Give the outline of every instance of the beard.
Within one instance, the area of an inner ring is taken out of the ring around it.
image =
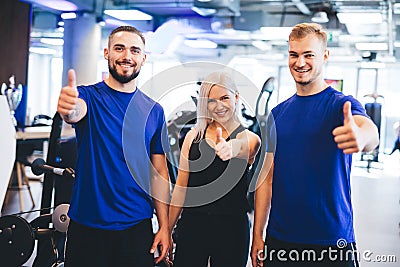
[[[122,84],[128,83],[138,77],[139,73],[140,73],[140,69],[136,72],[134,72],[130,75],[124,75],[118,74],[117,70],[115,65],[112,66],[109,60],[108,62],[109,72],[113,78]]]
[[[303,85],[307,85],[311,83],[313,81],[309,80],[307,81],[296,81],[298,84]]]
[[[292,76],[293,76],[296,83],[303,86],[308,85],[312,83],[317,80],[319,79],[317,78],[321,76],[321,71],[318,71],[313,74],[312,74],[311,78],[309,75],[308,80],[298,79],[296,79],[295,74],[292,74]],[[296,73],[295,71],[294,73]]]

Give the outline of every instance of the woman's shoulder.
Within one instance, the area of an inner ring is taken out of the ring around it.
[[[191,143],[192,143],[195,138],[197,134],[197,131],[194,127],[190,129],[185,136],[185,141]]]
[[[245,129],[237,134],[237,137],[244,137],[255,140],[260,140],[260,137],[255,133],[245,128]]]

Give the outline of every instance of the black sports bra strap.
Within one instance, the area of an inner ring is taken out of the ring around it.
[[[236,138],[237,134],[245,130],[246,128],[242,125],[241,124],[229,135],[230,136],[226,139],[229,140],[233,138]]]
[[[236,138],[237,134],[247,129],[242,125],[240,124],[228,137],[226,140],[228,141],[229,140],[233,138]],[[207,124],[205,131],[206,132],[208,128],[208,126]],[[203,139],[205,138],[205,134],[204,133]]]

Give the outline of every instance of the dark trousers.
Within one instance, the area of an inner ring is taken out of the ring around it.
[[[345,244],[342,248],[342,244],[333,246],[315,245],[292,243],[281,241],[267,236],[266,247],[266,257],[264,262],[264,266],[271,267],[315,267],[319,266],[328,267],[358,267],[357,254],[355,243]]]
[[[97,229],[85,226],[77,223],[71,220],[68,228],[65,261],[65,267],[95,266],[98,267],[120,267],[124,266],[137,267],[154,267],[154,255],[149,253],[153,240],[153,234],[151,220],[147,219],[126,230],[116,231]]]
[[[210,258],[210,267],[245,267],[248,259],[250,234],[249,231],[249,223],[247,214],[231,216],[223,215],[211,215],[204,214],[200,215],[183,215],[178,224],[176,236],[176,250],[175,254],[174,267],[206,267]]]

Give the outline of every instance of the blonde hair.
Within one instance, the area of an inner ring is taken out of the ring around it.
[[[327,45],[327,33],[323,30],[322,26],[316,23],[301,23],[294,26],[289,36],[289,41],[302,39],[311,34],[313,34],[320,40],[323,45],[323,49],[326,49]]]
[[[225,72],[218,71],[210,74],[205,78],[201,85],[197,102],[197,120],[194,129],[196,133],[195,137],[194,142],[198,142],[204,137],[205,131],[207,127],[212,121],[211,116],[208,110],[208,98],[211,90],[214,85],[218,85],[223,87],[227,89],[234,94],[238,94],[238,91],[235,82],[229,74]],[[240,108],[240,101],[237,101],[234,114],[236,119],[240,122],[242,117]]]

